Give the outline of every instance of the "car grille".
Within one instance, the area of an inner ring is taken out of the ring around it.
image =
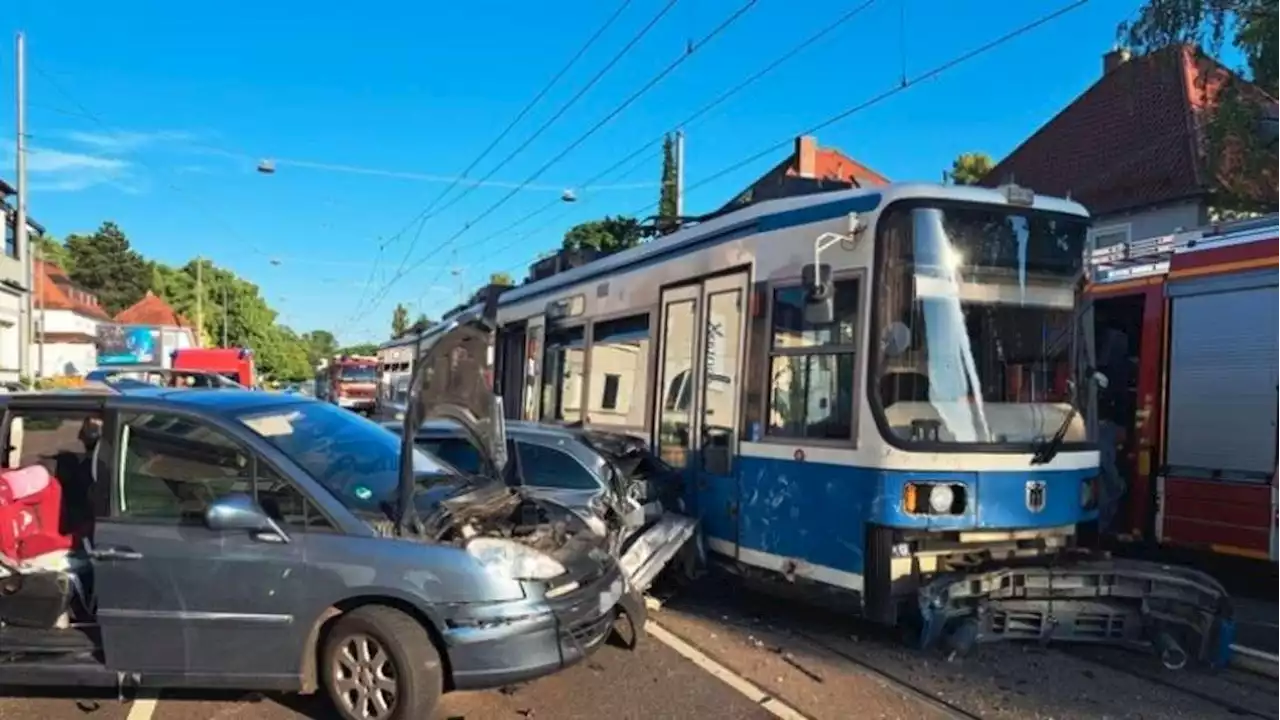
[[[593,645],[604,638],[612,624],[614,617],[611,611],[598,617],[570,625],[567,629],[566,634],[568,640],[575,644],[587,646]]]

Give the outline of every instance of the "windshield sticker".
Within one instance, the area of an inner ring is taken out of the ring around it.
[[[278,437],[291,435],[294,431],[294,422],[300,418],[301,414],[297,411],[292,411],[287,413],[277,413],[244,418],[243,423],[255,432],[264,437]]]
[[[358,485],[354,487],[353,492],[356,498],[362,501],[369,501],[373,496],[373,492],[368,488],[362,485]]]

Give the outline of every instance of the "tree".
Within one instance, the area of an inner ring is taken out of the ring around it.
[[[315,330],[301,335],[301,340],[307,349],[308,360],[311,367],[317,366],[323,360],[331,357],[337,353],[338,344],[333,334],[325,330]]]
[[[70,253],[64,245],[51,236],[43,234],[31,238],[37,249],[38,257],[49,263],[56,265],[69,275],[72,262]]]
[[[371,356],[376,354],[378,349],[378,345],[374,343],[361,343],[344,347],[338,350],[338,354],[351,355]]]
[[[677,161],[673,136],[668,133],[664,138],[662,151],[663,155],[662,163],[660,193],[658,208],[659,225],[664,228],[673,226],[678,222],[677,181]]]
[[[639,223],[635,219],[622,216],[608,216],[603,219],[579,224],[567,231],[563,240],[563,249],[573,251],[591,249],[607,254],[639,245],[643,234]]]
[[[70,279],[85,289],[96,294],[105,311],[113,316],[140,300],[151,286],[152,274],[151,269],[141,255],[132,249],[126,236],[114,222],[106,221],[91,235],[70,235],[65,244],[71,267],[68,272]]]
[[[420,333],[428,329],[436,324],[435,321],[430,320],[427,315],[424,313],[419,315],[417,319],[411,328],[413,332]]]
[[[1273,109],[1278,89],[1277,0],[1146,0],[1134,20],[1119,25],[1118,37],[1141,55],[1188,43],[1218,56],[1227,41],[1243,55],[1246,67],[1223,79],[1215,100],[1203,113],[1206,161],[1211,174],[1223,181],[1214,203],[1231,210],[1276,210],[1277,142]],[[1259,193],[1258,178],[1267,178],[1270,191]],[[1201,73],[1201,81],[1218,80],[1209,73]]]
[[[402,304],[398,303],[394,308],[392,322],[392,337],[400,337],[405,333],[409,325],[408,309]]]
[[[975,185],[992,170],[995,164],[989,155],[979,152],[961,153],[952,163],[951,170],[946,174],[950,181],[958,185]]]
[[[508,272],[498,272],[491,274],[489,281],[490,285],[496,285],[508,287],[512,287],[516,284]]]

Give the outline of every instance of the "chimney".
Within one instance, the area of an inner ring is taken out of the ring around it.
[[[799,178],[814,178],[816,174],[817,154],[817,144],[815,136],[801,136],[796,138],[795,143],[796,173]]]
[[[1103,55],[1104,67],[1104,75],[1111,72],[1131,59],[1131,52],[1128,48],[1118,47]]]

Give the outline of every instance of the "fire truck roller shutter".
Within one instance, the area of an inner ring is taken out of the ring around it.
[[[1176,471],[1221,472],[1223,477],[1267,478],[1276,468],[1277,368],[1280,361],[1277,350],[1277,275],[1273,269],[1174,281],[1166,288],[1171,301],[1170,347],[1168,381],[1167,466]]]

